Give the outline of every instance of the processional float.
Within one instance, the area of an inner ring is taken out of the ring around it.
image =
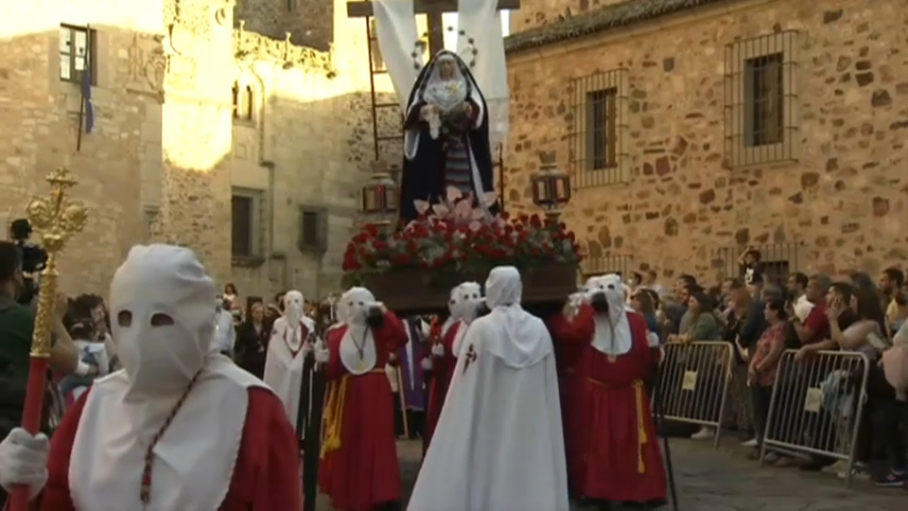
[[[46,178],[51,187],[47,196],[34,198],[27,207],[27,215],[30,223],[40,234],[42,246],[47,253],[46,267],[41,274],[37,313],[33,333],[27,386],[22,426],[28,433],[35,435],[40,432],[48,379],[48,365],[51,349],[51,332],[53,325],[59,273],[57,269],[60,256],[70,238],[83,229],[87,221],[87,208],[82,204],[69,198],[70,191],[78,183],[66,168],[60,166]],[[29,511],[29,488],[18,484],[11,493],[9,511]]]

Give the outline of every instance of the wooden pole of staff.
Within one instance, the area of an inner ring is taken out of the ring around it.
[[[399,359],[399,363],[395,369],[396,373],[396,377],[398,384],[398,390],[400,397],[401,410],[404,438],[410,440],[409,428],[406,404],[406,395],[402,373],[402,366],[403,360]]]
[[[68,240],[83,229],[87,221],[87,209],[80,203],[69,199],[70,190],[78,183],[66,168],[59,167],[46,178],[50,185],[50,191],[46,196],[33,199],[27,209],[28,219],[33,228],[41,233],[42,245],[48,256],[46,266],[41,275],[38,306],[33,333],[26,395],[23,413],[22,428],[34,436],[39,432],[44,404],[48,365],[51,348],[51,331],[53,326],[58,280],[58,259]],[[18,484],[10,495],[9,511],[29,511],[29,488]]]

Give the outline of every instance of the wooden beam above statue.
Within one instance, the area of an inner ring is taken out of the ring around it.
[[[416,15],[442,12],[458,12],[458,0],[414,0],[414,11]],[[373,13],[372,1],[352,1],[347,3],[347,13],[349,18],[356,18],[371,17]],[[498,0],[497,10],[516,10],[520,8],[520,0]]]

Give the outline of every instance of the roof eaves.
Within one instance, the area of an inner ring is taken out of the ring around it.
[[[661,17],[712,4],[726,3],[733,0],[631,0],[604,7],[598,10],[582,14],[546,25],[515,33],[505,39],[505,53],[513,53],[581,37],[588,35],[655,19]]]

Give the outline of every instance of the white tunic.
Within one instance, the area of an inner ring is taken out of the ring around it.
[[[315,330],[314,322],[309,317],[303,317],[295,329],[289,328],[285,317],[281,317],[275,321],[269,341],[263,378],[264,382],[274,391],[281,400],[291,424],[297,427],[300,399],[303,377],[304,355],[303,348],[307,340],[304,331],[312,334]]]
[[[149,430],[137,430],[134,422],[141,421],[143,405],[124,402],[129,385],[125,372],[121,370],[96,381],[82,411],[73,444],[69,468],[69,484],[75,509],[89,511],[214,511],[222,504],[229,488],[240,446],[248,407],[248,388],[265,386],[261,381],[239,368],[223,355],[211,354],[212,358],[164,434],[154,448],[153,481],[149,506],[143,508],[139,495],[145,452],[152,439]],[[172,409],[175,403],[162,403]]]

